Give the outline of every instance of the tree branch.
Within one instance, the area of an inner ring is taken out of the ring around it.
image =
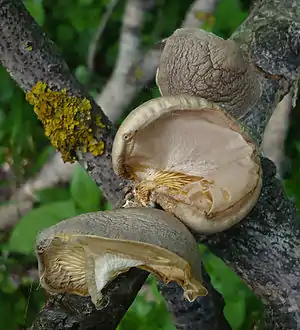
[[[182,330],[229,330],[231,328],[224,316],[223,312],[224,304],[223,298],[215,291],[210,282],[209,276],[203,267],[203,274],[206,287],[209,293],[207,297],[200,297],[193,303],[184,302],[182,289],[176,283],[172,283],[165,285],[161,282],[158,283],[158,288],[160,292],[164,297],[166,299],[169,312],[174,316],[174,322],[177,329]]]
[[[93,135],[96,140],[105,142],[105,148],[103,153],[100,157],[81,150],[76,150],[77,159],[95,181],[105,194],[108,200],[117,207],[123,203],[125,182],[120,179],[114,174],[111,163],[111,148],[114,135],[114,131],[109,129],[110,123],[103,112],[87,94],[69,71],[68,67],[62,58],[57,52],[54,45],[46,36],[28,13],[20,0],[0,0],[0,61],[20,87],[27,92],[40,81],[45,82],[51,89],[59,91],[65,88],[68,94],[80,98],[86,97],[90,102],[92,106]],[[93,329],[99,328],[114,329],[127,310],[147,276],[145,272],[136,269],[114,280],[107,290],[106,298],[108,302],[108,306],[98,311],[91,307],[90,300],[65,294],[63,299],[58,295],[51,297],[33,325],[33,329],[43,328],[68,329],[88,328]],[[203,305],[203,311],[207,310],[206,306],[213,306],[210,295],[201,300],[199,298],[197,303]],[[203,322],[212,323],[211,330],[218,320],[210,317],[214,314],[203,315]],[[218,314],[223,319],[221,304]],[[101,118],[101,123],[100,127],[94,124]],[[86,323],[90,321],[92,322],[87,328]],[[110,294],[111,290],[115,294]]]
[[[300,236],[299,221],[295,206],[285,195],[281,184],[275,177],[276,172],[273,164],[266,159],[262,159],[264,178],[263,189],[259,200],[255,208],[243,222],[230,230],[210,238],[207,243],[215,253],[223,258],[229,266],[235,270],[263,301],[266,305],[267,319],[267,329],[278,329],[287,330],[298,329],[300,325],[300,302],[299,297],[300,287],[299,276],[300,272],[299,243]],[[233,38],[241,43],[242,48],[260,76],[263,92],[260,100],[242,121],[260,143],[266,125],[274,109],[278,103],[298,82],[300,66],[300,9],[298,1],[267,0],[263,2],[259,2],[248,18],[234,34]]]
[[[289,124],[289,116],[293,108],[292,101],[292,96],[289,92],[278,104],[271,117],[265,130],[261,147],[266,157],[273,161],[276,166],[277,170],[277,174],[280,179],[284,173],[282,168],[285,156],[285,140],[288,132]]]
[[[131,103],[136,95],[151,81],[154,79],[159,60],[161,53],[160,47],[154,47],[148,51],[141,58],[139,47],[132,47],[131,53],[127,57],[125,52],[121,52],[124,47],[125,50],[126,42],[125,36],[123,33],[120,38],[120,50],[117,64],[123,69],[119,72],[115,69],[113,74],[109,81],[99,96],[96,97],[96,102],[103,107],[108,117],[114,122],[118,120],[126,109]],[[189,8],[181,27],[192,28],[201,27],[206,21],[199,13],[205,13],[206,16],[212,15],[219,0],[195,0]]]
[[[133,299],[136,295],[146,279],[148,275],[147,271],[142,271],[133,267],[126,273],[122,274],[116,279],[107,285],[104,291],[104,296],[107,303],[100,311],[96,310],[90,298],[78,296],[71,294],[66,294],[50,296],[46,304],[40,312],[30,330],[48,329],[63,330],[84,329],[88,330],[105,329],[115,329],[127,310],[130,306]]]
[[[102,18],[98,28],[95,34],[89,47],[87,59],[87,65],[90,71],[94,71],[94,61],[97,49],[98,42],[99,42],[107,24],[110,17],[111,16],[114,9],[118,3],[118,0],[111,0],[107,6],[106,11]]]
[[[41,189],[49,188],[54,186],[60,182],[66,182],[70,180],[73,174],[75,164],[65,163],[62,161],[60,152],[53,155],[51,155],[49,161],[44,164],[42,168],[34,177],[29,180],[14,193],[11,197],[9,203],[2,206],[0,206],[0,231],[6,230],[14,227],[21,217],[31,210],[36,200],[36,192]]]
[[[259,201],[249,216],[238,226],[203,241],[217,255],[222,257],[229,267],[233,269],[265,304],[266,322],[266,329],[273,330],[294,330],[300,327],[300,307],[299,294],[300,290],[299,273],[300,269],[299,252],[299,243],[300,233],[299,226],[296,222],[297,216],[295,207],[285,196],[280,181],[275,178],[276,169],[273,163],[264,158],[262,162],[264,175],[263,189]]]
[[[155,5],[155,1],[151,0],[128,0],[123,17],[123,24],[119,44],[119,51],[116,64],[112,75],[99,96],[96,102],[103,108],[110,120],[114,123],[119,119],[120,115],[118,108],[122,106],[123,102],[123,90],[126,83],[127,75],[129,70],[135,62],[140,57],[140,34],[144,22],[146,11]],[[118,105],[117,107],[110,103],[113,102]]]
[[[108,119],[70,72],[68,67],[63,58],[59,55],[53,42],[49,40],[26,10],[21,2],[16,0],[11,1],[7,0],[0,0],[1,33],[0,56],[1,63],[6,69],[22,89],[27,92],[39,81],[45,82],[51,88],[59,91],[65,88],[70,95],[76,96],[82,99],[85,97],[89,100],[92,106],[92,119],[100,117],[105,128],[93,127],[93,133],[97,141],[105,141],[106,146],[103,156],[99,157],[87,152],[77,152],[77,158],[97,184],[103,191],[112,204],[119,205],[123,198],[123,190],[124,182],[115,175],[111,166],[111,159],[110,152],[113,140],[114,134],[113,130],[108,129],[110,124]]]
[[[285,197],[280,183],[275,177],[275,170],[271,162],[262,159],[264,174],[264,186],[258,203],[246,220],[234,228],[206,240],[209,247],[232,267],[266,304],[267,316],[267,329],[293,330],[299,328],[300,321],[299,282],[300,267],[299,254],[299,243],[300,236],[299,227],[296,223],[297,216],[294,204]],[[259,2],[248,18],[235,33],[233,38],[239,41],[243,50],[257,71],[263,87],[263,93],[259,101],[242,121],[259,143],[266,125],[276,105],[290,90],[298,80],[300,67],[299,55],[300,51],[299,38],[300,31],[299,14],[300,7],[298,1],[265,0]],[[19,1],[2,1],[0,3],[0,26],[1,30],[0,51],[1,62],[25,91],[29,90],[37,81],[44,80],[52,87],[59,89],[66,87],[68,91],[80,96],[85,95],[79,85],[70,74],[62,59],[57,56],[52,45],[41,33],[38,27],[31,19]],[[77,153],[80,161],[113,202],[117,203],[122,200],[123,194],[120,186],[121,182],[113,173],[110,162],[110,151],[113,135],[108,129],[94,131],[98,140],[106,139],[106,147],[104,155],[100,157],[95,157],[87,153]],[[119,299],[133,300],[138,285],[133,289],[130,284],[135,283],[134,276],[127,275],[128,281],[124,282],[128,295]],[[178,300],[174,314],[183,329],[187,324],[179,320],[176,311],[184,310],[182,302]],[[33,51],[29,52],[24,45],[28,40],[32,43]],[[94,115],[100,111],[91,99]],[[105,125],[109,122],[103,116]],[[111,298],[111,304],[116,303]],[[110,313],[106,312],[108,319]]]

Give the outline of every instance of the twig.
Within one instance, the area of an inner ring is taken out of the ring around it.
[[[21,200],[17,202],[12,202],[12,201],[7,204],[2,205],[0,208],[0,232],[8,230],[14,227],[14,226],[19,220],[19,219],[31,210],[33,206],[33,202],[32,200],[28,200],[24,199],[26,200]]]
[[[102,107],[112,122],[114,122],[119,119],[119,115],[118,108],[113,104],[118,104],[123,101],[122,95],[128,72],[134,62],[138,59],[140,52],[140,34],[145,17],[146,9],[150,7],[149,4],[155,5],[153,0],[128,0],[123,18],[123,24],[120,36],[119,51],[116,64],[112,75],[100,95],[97,99],[97,103]]]
[[[87,65],[91,72],[92,71],[94,70],[94,61],[98,43],[101,38],[109,19],[114,9],[118,3],[119,0],[111,0],[108,4],[106,10],[106,11],[102,18],[98,28],[90,44],[88,52],[87,61]]]
[[[36,174],[36,176],[28,181],[13,194],[8,204],[0,207],[0,231],[12,228],[18,221],[21,217],[31,210],[36,199],[36,192],[39,190],[52,187],[61,182],[67,182],[71,179],[74,170],[75,164],[65,163],[62,161],[60,153],[55,153],[43,167],[40,172]]]
[[[209,23],[209,25],[213,25],[214,17],[214,13],[217,5],[219,1],[213,0],[198,0],[193,3],[188,11],[187,11],[183,24],[184,27],[197,27],[201,28],[205,23]]]
[[[264,133],[263,140],[261,147],[266,157],[273,161],[276,166],[277,170],[277,174],[279,178],[283,175],[282,171],[282,167],[285,155],[285,140],[289,126],[289,116],[292,109],[292,97],[289,92],[277,106],[268,124]]]
[[[131,53],[129,58],[125,53],[121,53],[122,45],[126,45],[127,41],[122,34],[120,40],[120,51],[118,59],[118,63],[120,64],[120,70],[115,69],[114,73],[105,87],[98,97],[96,97],[96,101],[104,110],[112,122],[116,122],[121,116],[137,94],[154,78],[156,70],[161,53],[161,49],[157,47],[151,49],[139,59],[138,47],[132,47]],[[201,27],[206,20],[206,18],[213,14],[218,1],[219,0],[196,0],[190,7],[182,24],[182,27]],[[139,43],[136,39],[136,45]]]

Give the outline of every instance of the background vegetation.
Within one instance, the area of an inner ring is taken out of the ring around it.
[[[21,329],[30,325],[45,300],[44,292],[40,289],[37,280],[36,261],[33,249],[37,231],[54,224],[61,220],[82,213],[110,208],[96,186],[81,168],[77,167],[71,183],[40,191],[34,209],[24,216],[11,232],[0,232],[0,329],[7,330]],[[79,81],[85,85],[92,95],[99,93],[108,79],[114,66],[118,47],[118,39],[124,10],[125,0],[120,0],[113,13],[98,46],[95,73],[90,73],[86,66],[87,50],[109,0],[24,0],[27,8],[56,44]],[[4,69],[0,67],[0,202],[5,204],[13,191],[29,178],[39,171],[53,150],[45,136],[41,125],[31,107],[25,101],[23,92],[14,84]],[[221,260],[213,255],[205,247],[200,246],[205,266],[211,277],[213,285],[224,297],[226,303],[224,313],[234,330],[246,330],[251,328],[252,321],[262,315],[262,304],[240,280],[237,276],[226,267]],[[167,311],[163,299],[158,292],[154,280],[149,278],[148,283],[138,296],[119,326],[119,330],[158,329],[170,330],[174,328],[171,317]],[[180,24],[192,0],[157,0],[157,6],[147,14],[147,20],[143,30],[142,42],[145,49],[172,33]],[[247,16],[249,1],[221,0],[214,15],[214,19],[204,27],[223,37],[227,38]],[[287,161],[286,184],[287,190],[300,204],[300,140],[298,125],[299,112],[296,108],[291,115],[293,119],[287,140]],[[155,85],[151,84],[140,93],[128,110],[158,94]],[[9,166],[9,172],[2,169]]]

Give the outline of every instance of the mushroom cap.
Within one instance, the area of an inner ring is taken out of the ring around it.
[[[261,87],[256,75],[248,63],[244,59],[239,46],[234,40],[225,40],[213,34],[203,30],[195,28],[182,28],[176,30],[169,38],[164,39],[164,48],[159,63],[156,75],[156,82],[162,96],[184,94],[198,96],[225,106],[227,110],[233,110],[236,118],[243,116],[253,104],[257,101],[261,94]]]
[[[160,204],[162,208],[172,213],[181,220],[190,228],[198,232],[207,234],[225,230],[244,218],[256,203],[261,189],[261,169],[258,149],[244,130],[219,106],[202,98],[182,95],[176,96],[161,97],[148,101],[131,112],[119,127],[113,144],[112,159],[114,171],[118,175],[134,181],[134,191],[136,199],[143,205],[153,202]]]
[[[50,292],[70,292],[80,295],[90,295],[97,308],[101,300],[101,291],[107,283],[116,278],[118,274],[125,272],[132,267],[138,267],[151,272],[165,282],[175,281],[183,287],[186,299],[193,301],[197,296],[206,295],[207,291],[202,285],[201,268],[201,259],[195,239],[185,226],[171,214],[162,210],[143,208],[129,208],[116,210],[84,214],[61,222],[56,225],[42,231],[37,237],[36,250],[40,278],[42,286]]]

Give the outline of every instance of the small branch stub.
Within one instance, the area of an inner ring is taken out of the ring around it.
[[[257,147],[246,133],[226,111],[217,105],[202,98],[182,95],[162,97],[148,101],[131,112],[121,125],[114,140],[112,156],[113,166],[117,175],[134,181],[134,193],[136,200],[145,206],[152,203],[157,203],[164,209],[172,213],[181,220],[190,228],[200,233],[208,234],[224,230],[232,226],[244,218],[250,211],[257,201],[261,187],[261,168]]]
[[[90,295],[93,302],[97,308],[101,307],[102,300],[101,291],[106,285],[120,274],[125,272],[132,267],[137,267],[149,271],[166,283],[174,281],[183,287],[185,297],[190,301],[207,294],[207,290],[202,286],[201,267],[201,259],[195,239],[185,226],[177,219],[169,213],[161,210],[142,208],[128,208],[123,209],[85,214],[63,221],[56,225],[42,231],[37,238],[36,251],[41,284],[49,293],[68,292],[85,296]]]

